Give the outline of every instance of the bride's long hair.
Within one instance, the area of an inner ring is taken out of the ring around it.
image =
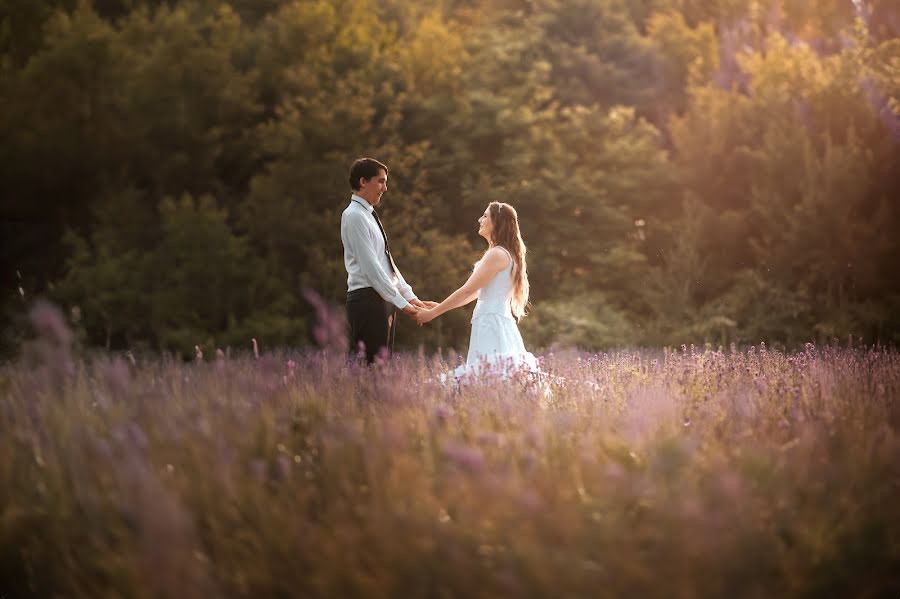
[[[517,321],[526,315],[529,296],[529,285],[527,271],[526,254],[527,250],[520,231],[517,212],[510,204],[492,201],[489,205],[489,214],[493,228],[491,246],[501,246],[508,250],[512,257],[514,266],[512,272],[513,281],[512,312]]]

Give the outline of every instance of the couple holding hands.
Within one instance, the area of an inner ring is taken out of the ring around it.
[[[396,329],[395,314],[399,309],[423,325],[446,312],[477,300],[471,323],[471,333],[467,361],[453,372],[458,382],[490,372],[505,378],[512,370],[538,371],[537,360],[525,349],[516,321],[525,314],[529,291],[525,257],[526,249],[520,233],[517,213],[511,205],[492,201],[478,220],[478,234],[488,242],[488,248],[465,283],[440,303],[419,300],[398,269],[390,252],[387,235],[375,209],[388,188],[388,167],[373,158],[360,158],[351,165],[349,180],[353,193],[341,219],[341,236],[344,249],[344,261],[348,276],[347,312],[350,328],[351,351],[363,350],[369,364],[380,354],[391,354]]]

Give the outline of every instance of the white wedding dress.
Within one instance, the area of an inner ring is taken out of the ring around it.
[[[543,378],[537,358],[526,350],[511,309],[514,262],[509,252],[502,246],[510,259],[506,267],[495,275],[478,293],[478,297],[471,321],[471,334],[466,363],[452,371],[452,377],[459,383],[464,384],[487,378],[506,380],[512,376],[523,374]]]

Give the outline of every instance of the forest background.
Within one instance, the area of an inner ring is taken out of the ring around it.
[[[252,337],[265,347],[297,347],[312,343],[316,314],[307,289],[340,307],[346,291],[338,219],[349,198],[347,167],[358,156],[374,156],[390,166],[390,189],[380,209],[398,265],[421,298],[440,300],[463,282],[483,247],[475,223],[488,201],[508,201],[517,208],[528,249],[533,309],[520,324],[528,346],[576,345],[588,349],[624,346],[849,340],[898,343],[900,332],[900,6],[892,0],[425,0],[191,0],[0,0],[0,231],[3,283],[0,353],[12,354],[25,334],[22,316],[37,297],[47,297],[64,306],[86,346],[193,354],[195,348],[248,348]],[[403,318],[397,344],[405,348],[466,347],[469,313],[459,309],[425,328]]]

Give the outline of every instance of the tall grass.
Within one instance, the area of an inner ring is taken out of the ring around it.
[[[487,384],[451,391],[436,383],[445,361],[409,354],[363,371],[323,352],[220,358],[213,362],[129,361],[106,356],[73,360],[65,351],[68,340],[50,326],[20,361],[0,369],[0,597],[93,597],[627,597],[880,597],[900,594],[900,353],[880,348],[809,347],[801,352],[698,350],[547,355],[544,367],[554,375],[549,396],[525,381]]]

